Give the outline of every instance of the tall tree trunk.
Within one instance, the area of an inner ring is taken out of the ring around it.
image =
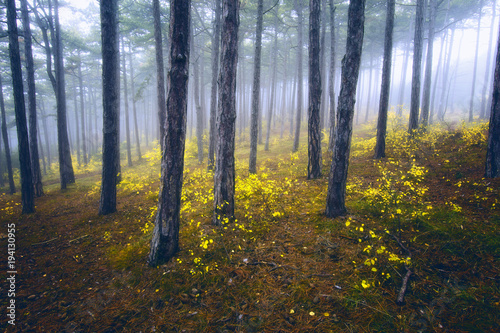
[[[410,20],[408,41],[407,43],[404,52],[404,57],[402,67],[402,74],[401,81],[399,89],[399,98],[398,103],[397,114],[400,118],[401,117],[403,113],[404,98],[406,87],[406,79],[409,60],[410,47],[411,41],[411,35],[413,28],[412,30],[413,27],[411,19]]]
[[[300,136],[300,130],[302,114],[303,94],[303,72],[302,65],[303,33],[303,18],[302,9],[303,5],[302,0],[295,0],[295,9],[297,13],[298,19],[298,35],[297,58],[298,65],[297,88],[297,104],[296,113],[295,134],[293,146],[292,152],[296,152],[298,151]]]
[[[320,61],[320,21],[321,5],[320,0],[310,0],[309,35],[309,87],[308,128],[308,170],[307,179],[313,179],[321,177],[321,168],[322,164],[321,157],[321,135],[320,118],[321,96],[322,88],[321,84]]]
[[[77,162],[79,166],[81,165],[81,161],[80,138],[80,130],[78,112],[77,89],[76,80],[74,76],[73,77],[73,104],[75,116],[76,141],[77,161]]]
[[[85,113],[84,94],[82,68],[82,63],[81,58],[79,53],[79,58],[80,60],[78,66],[79,89],[80,97],[81,127],[82,149],[82,156],[84,165],[87,165],[88,162],[87,155],[88,154],[87,149],[85,123]]]
[[[219,85],[219,112],[217,116],[217,129],[216,162],[214,178],[214,207],[213,224],[220,225],[224,218],[232,219],[234,214],[235,170],[234,148],[235,150],[235,122],[236,114],[235,101],[238,54],[239,0],[223,0],[222,20],[221,51]]]
[[[260,97],[261,62],[262,39],[263,21],[263,0],[258,0],[257,18],[255,47],[254,60],[254,72],[252,90],[252,107],[251,118],[250,141],[249,173],[256,173],[257,163],[257,149],[259,129]]]
[[[27,214],[35,212],[34,189],[32,178],[32,174],[28,136],[25,105],[23,87],[23,83],[20,52],[19,47],[15,0],[7,0],[6,4],[7,8],[8,33],[9,41],[9,52],[13,85],[13,92],[15,108],[15,113],[17,132],[21,182],[22,213]]]
[[[130,129],[129,108],[128,87],[127,76],[126,59],[125,54],[124,39],[122,34],[121,39],[121,50],[123,79],[124,89],[124,98],[125,120],[126,143],[127,157],[127,162],[129,167],[133,166],[132,165],[131,148]]]
[[[119,118],[120,96],[120,68],[118,26],[118,0],[100,0],[102,55],[103,113],[102,177],[101,192],[99,211],[100,216],[112,213],[116,211],[116,186],[118,179],[120,154],[119,145]]]
[[[1,75],[0,76],[0,106],[2,121],[1,128],[2,132],[2,136],[5,150],[6,164],[8,173],[9,189],[11,195],[15,193],[16,191],[15,185],[13,177],[13,173],[10,148],[7,128],[6,115],[4,99],[3,91],[3,87]]]
[[[164,149],[163,144],[164,143],[166,115],[165,86],[163,54],[162,37],[160,15],[160,7],[159,0],[153,0],[153,8],[154,30],[154,34],[156,53],[155,51],[156,58],[156,62],[157,80],[156,84],[157,88],[157,104],[158,112],[160,144],[161,144],[162,150]]]
[[[201,49],[198,44],[198,39],[196,39],[194,43],[190,43],[194,46],[193,55],[195,52],[199,53],[194,55],[195,57],[193,66],[194,72],[194,98],[196,114],[196,132],[198,152],[198,162],[201,163],[203,162],[203,126],[204,128],[203,112],[200,100],[200,58],[202,57],[202,53]],[[192,34],[192,42],[194,38]],[[192,33],[194,32],[192,29]]]
[[[359,72],[364,32],[364,22],[365,0],[351,0],[349,5],[348,14],[348,19],[346,53],[342,62],[342,83],[338,101],[338,122],[333,157],[330,171],[325,214],[329,217],[334,217],[346,214],[345,199],[346,185],[348,170],[350,149],[352,133],[352,127],[356,90]]]
[[[483,4],[483,0],[480,1],[479,10],[478,25],[477,30],[476,43],[474,63],[473,72],[471,93],[469,111],[469,122],[473,122],[474,105],[475,91],[477,71],[478,54],[479,50],[479,45],[481,25],[482,10]]]
[[[187,107],[190,48],[189,42],[190,28],[190,14],[191,0],[172,0],[170,10],[170,31],[169,36],[171,40],[169,58],[170,69],[168,73],[167,118],[162,157],[161,187],[159,196],[158,205],[148,262],[152,266],[156,266],[171,259],[179,249],[179,235],[180,215],[186,133]]]
[[[65,87],[65,79],[63,57],[63,49],[60,24],[59,21],[59,9],[58,0],[54,0],[55,22],[54,58],[55,64],[55,73],[57,93],[56,92],[57,104],[57,120],[58,142],[59,163],[60,167],[61,189],[65,189],[67,185],[75,182],[74,172],[72,164],[68,133],[67,118],[66,96]]]
[[[326,0],[321,0],[321,19],[320,17],[321,22],[320,51],[320,72],[324,75],[321,75],[321,88],[322,86],[321,94],[320,117],[320,126],[321,130],[326,128],[326,118],[327,102],[326,104],[328,92],[325,88],[327,85],[327,80],[328,76],[326,75],[327,71],[326,58],[325,59],[326,51],[326,31],[327,21]]]
[[[273,64],[271,86],[271,93],[269,106],[268,110],[267,125],[267,130],[265,144],[265,151],[269,151],[269,146],[271,127],[271,123],[273,114],[273,110],[277,109],[275,101],[276,85],[277,66],[278,40],[278,8],[275,9],[274,24],[274,28],[275,36],[274,34],[273,58]]]
[[[428,42],[427,53],[425,75],[424,79],[423,96],[421,122],[425,130],[428,125],[429,120],[431,88],[433,57],[434,31],[436,11],[436,5],[437,5],[435,0],[429,0],[429,19]]]
[[[329,101],[330,105],[329,122],[329,138],[328,151],[333,151],[335,135],[336,119],[335,92],[335,73],[336,55],[336,51],[335,24],[335,12],[336,8],[333,4],[333,0],[330,0],[329,4],[330,6],[330,21],[331,37],[330,35],[331,43],[330,59],[329,82]]]
[[[220,7],[221,0],[214,0],[215,4],[215,18],[213,31],[212,50],[212,73],[211,90],[209,132],[209,140],[208,163],[208,169],[213,171],[215,160],[214,162],[215,152],[216,135],[215,131],[216,129],[217,107],[217,82],[219,63],[220,26],[220,17],[221,5]]]
[[[132,105],[134,121],[134,130],[136,145],[136,153],[138,157],[138,160],[141,161],[142,157],[140,145],[140,140],[138,124],[136,99],[135,96],[134,71],[134,67],[132,59],[132,54],[131,52],[128,54],[129,58],[130,70],[131,78],[130,76],[131,85]],[[131,46],[129,41],[129,48],[131,51]]]
[[[492,104],[490,116],[486,161],[485,170],[485,177],[491,178],[500,177],[500,33],[497,45],[496,65],[493,79],[494,85],[493,84]]]
[[[393,37],[395,6],[395,0],[387,0],[386,25],[385,31],[384,52],[381,92],[380,96],[379,109],[377,128],[377,135],[374,158],[378,159],[379,158],[385,157],[385,142],[387,126],[387,118],[389,102],[391,72],[392,58]]]
[[[491,61],[493,41],[494,30],[494,26],[496,14],[496,0],[493,0],[492,7],[492,19],[490,27],[490,34],[488,46],[486,65],[486,72],[485,72],[483,88],[481,96],[481,101],[480,118],[485,120],[486,116],[486,110],[488,98],[487,93],[491,87],[491,83],[489,78],[491,69],[490,67]]]
[[[366,106],[365,117],[364,122],[366,123],[368,120],[369,113],[371,101],[371,95],[372,85],[373,79],[372,81],[373,69],[373,47],[372,45],[370,52],[370,64],[368,84],[368,93],[366,102]]]
[[[446,111],[447,87],[449,86],[448,79],[450,71],[451,62],[455,32],[456,28],[454,24],[451,29],[452,29],[451,35],[448,42],[448,49],[447,54],[445,58],[445,64],[443,70],[442,91],[441,96],[439,100],[438,112],[437,116],[439,121],[444,121],[444,115]]]
[[[412,134],[418,127],[418,120],[420,104],[421,69],[422,63],[422,52],[423,36],[424,14],[425,7],[424,4],[425,0],[417,0],[414,42],[413,66],[410,110],[409,129],[409,133]]]
[[[47,160],[48,168],[50,171],[52,160],[51,161],[50,145],[49,132],[47,124],[47,117],[45,113],[45,109],[43,101],[43,99],[41,99],[41,105],[40,109],[42,124],[44,132],[44,139],[47,152]]]
[[[31,158],[32,172],[32,179],[36,197],[39,197],[43,195],[43,189],[38,150],[38,136],[36,100],[35,79],[35,72],[32,51],[32,40],[29,15],[27,0],[21,0],[22,22],[23,22],[24,32],[26,66],[27,80],[27,89],[29,116],[29,142]]]

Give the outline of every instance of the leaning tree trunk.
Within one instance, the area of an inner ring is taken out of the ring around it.
[[[3,91],[3,87],[1,75],[0,76],[0,105],[2,121],[1,128],[3,141],[5,150],[7,170],[8,172],[9,189],[12,196],[16,191],[15,185],[13,177],[13,172],[12,165],[10,148],[6,120],[6,115],[4,99]]]
[[[413,69],[412,77],[411,98],[409,128],[409,133],[412,134],[418,127],[418,121],[420,102],[421,71],[423,35],[424,15],[424,4],[425,0],[417,0],[414,40]]]
[[[338,122],[334,149],[329,179],[325,214],[329,217],[334,217],[346,214],[345,199],[347,174],[348,170],[353,118],[357,83],[358,79],[364,32],[364,18],[365,0],[351,0],[349,5],[348,14],[348,31],[346,49],[346,53],[342,62],[342,83],[338,101]]]
[[[336,122],[335,91],[335,73],[336,53],[335,42],[336,44],[335,35],[335,8],[333,4],[333,0],[330,0],[330,19],[331,37],[330,35],[331,43],[330,59],[329,80],[329,101],[330,105],[329,120],[329,139],[328,150],[333,152],[334,143]]]
[[[310,0],[309,35],[309,82],[308,133],[308,168],[307,179],[313,179],[321,177],[321,131],[320,122],[321,92],[320,55],[320,15],[321,11],[320,4],[320,0]]]
[[[381,92],[379,106],[379,111],[377,127],[377,135],[374,158],[378,159],[379,158],[385,157],[385,142],[387,126],[387,118],[389,102],[392,58],[393,34],[395,7],[395,0],[387,0],[386,27],[385,32],[384,53]]]
[[[295,0],[295,9],[297,13],[298,19],[298,35],[297,58],[298,65],[297,88],[297,107],[296,114],[295,133],[293,147],[292,152],[297,152],[298,151],[300,136],[300,130],[302,113],[303,95],[303,78],[302,59],[303,37],[303,27],[302,0]]]
[[[485,177],[491,178],[500,177],[500,33],[497,45],[497,51],[495,71],[493,76],[494,81],[492,99],[492,104],[490,116],[489,130],[487,151],[485,171]]]
[[[9,0],[6,2],[7,10],[8,31],[9,43],[9,54],[11,67],[13,86],[13,91],[17,132],[20,169],[21,183],[22,213],[26,214],[35,212],[34,189],[32,179],[32,175],[28,134],[23,87],[23,83],[20,52],[19,47],[15,0]]]
[[[263,17],[263,0],[258,0],[257,20],[256,29],[255,54],[254,52],[254,72],[252,90],[252,104],[250,136],[250,146],[249,169],[249,173],[256,173],[257,155],[258,134],[259,130],[260,98],[261,59],[262,43]]]
[[[210,109],[209,132],[209,140],[208,163],[208,170],[213,170],[215,162],[214,160],[215,154],[216,132],[215,134],[216,127],[217,109],[217,82],[219,63],[219,55],[220,33],[220,14],[221,8],[220,4],[221,0],[215,0],[215,16],[214,29],[212,44],[212,71],[211,94]]]
[[[180,215],[186,133],[187,107],[190,48],[189,42],[190,28],[190,0],[172,0],[170,10],[170,31],[169,36],[171,40],[169,58],[170,69],[168,73],[167,111],[166,128],[162,156],[161,187],[159,196],[158,205],[148,262],[150,266],[156,266],[171,259],[179,249],[179,235]]]
[[[430,8],[429,12],[430,16],[429,17],[428,42],[425,74],[424,81],[423,94],[421,122],[424,129],[428,126],[429,121],[431,89],[432,71],[433,48],[434,40],[434,30],[436,11],[436,4],[435,0],[429,0],[429,4]]]
[[[120,70],[118,26],[118,0],[101,0],[100,4],[101,20],[102,62],[103,106],[103,133],[102,176],[101,193],[99,211],[100,216],[112,213],[116,211],[116,187],[119,170],[119,159],[120,155],[119,146],[119,133],[118,129],[119,125],[120,89]]]
[[[234,215],[235,171],[235,160],[234,156],[235,144],[236,94],[236,85],[238,53],[239,0],[223,0],[223,8],[221,44],[221,51],[219,83],[219,94],[218,98],[219,104],[219,112],[217,116],[217,129],[216,162],[214,178],[214,207],[213,224],[218,225],[225,219],[232,219]]]
[[[155,53],[156,57],[156,70],[157,74],[156,78],[158,116],[160,133],[159,134],[160,138],[160,142],[162,150],[164,149],[163,143],[164,143],[166,115],[165,88],[164,84],[165,80],[164,75],[163,49],[162,42],[162,37],[160,15],[160,7],[159,0],[153,0],[153,8],[154,30],[155,47],[156,51]]]
[[[39,197],[43,195],[43,189],[38,150],[38,137],[36,100],[35,79],[35,73],[32,49],[32,39],[30,25],[29,13],[27,4],[27,0],[21,0],[22,20],[23,22],[24,32],[26,66],[27,80],[29,119],[29,142],[31,158],[32,172],[32,178],[36,197]]]

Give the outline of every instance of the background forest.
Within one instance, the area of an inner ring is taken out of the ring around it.
[[[15,285],[4,283],[0,291],[2,308],[15,299],[15,326],[5,317],[0,326],[4,331],[63,332],[179,331],[192,332],[344,332],[485,332],[500,326],[499,255],[499,161],[492,149],[500,137],[491,124],[499,124],[500,111],[495,113],[495,64],[499,23],[496,0],[269,0],[239,1],[239,24],[232,40],[229,14],[236,1],[221,0],[161,1],[118,1],[6,0],[0,4],[0,101],[1,115],[0,158],[0,246],[7,255],[0,276],[5,282],[15,268]],[[231,40],[237,51],[233,81],[226,61]],[[225,118],[225,101],[234,103],[235,118]],[[233,82],[234,98],[224,98],[224,83]],[[182,98],[177,119],[171,103],[177,95]],[[176,229],[165,244],[165,220]],[[220,138],[232,130],[233,150]],[[344,181],[334,174],[345,164]],[[182,149],[173,150],[179,125],[179,140]],[[185,81],[175,70],[184,64]],[[362,39],[351,38],[357,25]],[[235,158],[223,167],[228,151]],[[343,98],[351,83],[351,97]],[[232,198],[223,197],[232,186]],[[393,29],[388,29],[393,8]],[[8,246],[15,238],[15,250]]]

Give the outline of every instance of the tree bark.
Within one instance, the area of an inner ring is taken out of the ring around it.
[[[15,185],[13,177],[13,173],[11,155],[7,127],[5,105],[4,100],[2,79],[0,74],[0,105],[2,121],[1,127],[2,135],[5,151],[6,163],[8,174],[9,190],[11,195],[15,193],[16,191]]]
[[[38,150],[38,136],[36,101],[35,78],[35,73],[32,49],[32,40],[29,15],[27,0],[21,0],[21,4],[22,18],[24,30],[25,51],[27,80],[27,89],[29,117],[29,142],[31,158],[32,172],[32,179],[36,197],[39,197],[43,195],[43,189]]]
[[[412,26],[412,22],[410,19],[410,22],[408,34],[409,34],[408,41],[405,48],[404,53],[404,57],[402,67],[402,75],[399,90],[399,97],[397,111],[397,116],[402,117],[403,112],[404,100],[406,84],[406,79],[409,60],[409,56],[410,50],[409,52],[411,41]]]
[[[83,81],[82,68],[82,63],[81,58],[79,53],[79,58],[80,60],[78,66],[79,89],[80,96],[81,126],[82,151],[82,156],[84,165],[87,165],[88,161],[87,156],[88,152],[87,151],[86,134],[85,125],[85,110]]]
[[[296,114],[295,133],[293,147],[292,151],[294,152],[298,151],[300,136],[300,130],[302,113],[303,95],[303,66],[302,62],[303,34],[303,20],[302,7],[303,5],[302,0],[295,0],[295,9],[297,13],[298,19],[298,35],[297,58],[298,65],[297,88],[297,107]]]
[[[482,11],[483,4],[483,0],[480,1],[479,10],[478,25],[477,30],[476,43],[474,63],[473,72],[471,93],[469,111],[469,122],[473,121],[474,108],[475,88],[476,84],[477,68],[479,45],[481,25]]]
[[[200,101],[200,59],[202,55],[201,49],[198,44],[198,39],[193,43],[191,44],[195,46],[194,52],[195,50],[199,54],[195,54],[195,58],[193,66],[194,74],[194,96],[196,115],[196,131],[198,154],[198,162],[201,163],[203,162],[203,130],[204,124],[202,107]],[[192,41],[194,38],[192,30]]]
[[[488,89],[491,89],[491,83],[489,78],[491,69],[490,67],[492,52],[494,29],[494,25],[496,14],[496,0],[493,0],[492,7],[492,19],[490,27],[490,36],[488,46],[486,65],[486,69],[484,81],[483,88],[481,96],[481,101],[480,118],[483,119],[487,118],[486,112],[487,102],[488,100],[487,95]]]
[[[250,136],[250,146],[249,169],[249,173],[256,173],[257,155],[257,150],[259,126],[260,100],[260,90],[261,68],[262,35],[263,25],[263,0],[258,0],[256,35],[254,59],[254,72],[252,90],[252,104]]]
[[[153,0],[153,8],[154,30],[154,34],[156,53],[155,51],[156,58],[156,62],[157,80],[156,84],[157,88],[157,101],[159,126],[159,130],[160,142],[162,150],[164,149],[163,143],[164,143],[166,115],[165,88],[164,68],[163,55],[162,37],[160,15],[160,7],[159,0]]]
[[[131,149],[130,126],[129,109],[128,84],[127,79],[127,72],[125,52],[124,41],[123,34],[121,40],[121,50],[122,66],[124,90],[124,98],[125,120],[126,143],[127,157],[127,162],[130,168],[133,164],[132,165]]]
[[[273,59],[272,69],[271,90],[271,94],[268,111],[267,124],[267,128],[265,144],[265,151],[269,151],[270,136],[271,128],[271,123],[273,116],[273,110],[277,109],[275,101],[276,87],[277,63],[278,45],[278,8],[276,8],[274,18],[274,41],[272,57]]]
[[[418,120],[420,104],[421,69],[422,61],[423,28],[424,22],[424,4],[425,0],[417,0],[416,15],[414,39],[413,69],[412,77],[411,98],[409,128],[409,133],[412,134],[418,127]]]
[[[215,161],[214,162],[215,152],[216,135],[215,131],[216,129],[217,107],[217,81],[219,65],[219,54],[220,32],[221,0],[214,0],[215,4],[215,18],[213,31],[214,31],[212,43],[212,71],[211,94],[210,108],[209,135],[208,167],[208,170],[213,170]]]
[[[427,127],[429,122],[430,104],[431,87],[433,58],[434,31],[435,27],[436,5],[437,5],[435,0],[429,0],[429,17],[428,42],[425,75],[424,79],[423,96],[421,122],[424,129]]]
[[[141,161],[142,157],[140,145],[140,138],[138,125],[137,110],[135,94],[134,73],[134,67],[132,59],[132,54],[130,53],[128,54],[129,58],[130,69],[131,79],[130,77],[131,85],[132,105],[134,121],[134,129],[136,145],[136,153],[138,157],[138,160]],[[129,43],[129,49],[131,49],[130,42]]]
[[[187,107],[190,48],[189,42],[190,30],[190,14],[191,0],[171,0],[170,9],[170,45],[169,60],[170,70],[167,77],[168,82],[167,107],[167,118],[162,157],[161,185],[156,216],[148,262],[150,266],[156,266],[162,263],[169,261],[178,250],[181,198],[183,179],[184,155],[186,135]]]
[[[6,4],[7,8],[8,33],[9,41],[9,52],[13,86],[13,92],[15,108],[15,113],[17,132],[19,156],[20,168],[21,186],[22,214],[35,213],[34,188],[32,178],[32,174],[28,136],[28,132],[23,87],[23,83],[20,52],[19,47],[15,0],[7,0]]]
[[[333,4],[333,0],[330,0],[329,4],[330,6],[330,21],[331,37],[330,35],[331,43],[330,59],[329,82],[329,101],[330,105],[329,122],[329,138],[328,151],[333,151],[335,134],[336,120],[335,92],[335,76],[336,54],[335,21],[335,12],[336,8]]]
[[[234,217],[235,168],[235,161],[234,157],[235,141],[236,97],[235,99],[236,87],[236,78],[238,55],[239,1],[240,0],[223,0],[222,20],[221,51],[219,83],[219,112],[217,116],[217,129],[216,162],[214,178],[214,207],[213,224],[220,225],[224,218],[231,219]]]
[[[116,211],[116,185],[118,180],[120,152],[119,147],[119,128],[120,86],[120,70],[118,26],[118,9],[117,0],[100,0],[101,24],[102,58],[103,110],[103,132],[102,175],[101,194],[99,210],[99,215],[104,215],[112,213]]]
[[[485,171],[485,177],[490,178],[500,177],[500,33],[497,45],[496,65],[493,79],[494,85],[493,84],[492,103],[490,117],[486,160]]]
[[[321,157],[321,133],[320,120],[321,94],[322,88],[321,84],[320,61],[320,21],[321,5],[320,0],[310,0],[309,35],[309,82],[308,135],[308,170],[307,179],[313,179],[321,177],[321,168],[322,164]]]
[[[387,126],[387,118],[389,102],[392,58],[393,37],[395,6],[395,0],[387,0],[386,27],[385,31],[384,52],[381,92],[380,96],[379,109],[377,128],[377,135],[374,158],[378,159],[379,158],[385,157],[385,142]]]
[[[348,170],[355,99],[362,49],[364,30],[364,22],[365,0],[351,0],[349,5],[348,14],[348,29],[346,49],[346,53],[342,62],[342,82],[338,102],[338,122],[333,157],[330,171],[325,214],[329,217],[334,217],[342,215],[346,213],[345,201],[346,185]]]

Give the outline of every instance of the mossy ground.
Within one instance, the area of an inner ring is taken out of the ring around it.
[[[357,129],[354,135],[347,194],[348,216],[332,219],[323,216],[331,155],[323,150],[323,178],[306,181],[307,151],[304,130],[299,153],[291,154],[292,139],[272,139],[270,151],[266,153],[259,145],[257,176],[249,176],[247,172],[249,145],[245,137],[237,138],[236,221],[216,228],[211,225],[213,176],[206,172],[206,164],[197,163],[195,140],[187,141],[180,251],[173,261],[153,269],[146,264],[159,184],[159,154],[153,150],[132,168],[122,167],[123,182],[119,187],[117,214],[97,216],[100,177],[98,163],[77,172],[76,184],[63,191],[59,191],[55,175],[46,179],[46,195],[36,200],[37,213],[30,215],[20,215],[20,195],[0,195],[2,226],[0,248],[7,250],[7,223],[16,223],[16,297],[17,315],[15,328],[8,325],[5,316],[0,325],[6,331],[32,332],[330,332],[415,332],[419,331],[480,332],[495,331],[500,325],[500,249],[499,179],[483,179],[486,133],[485,124],[455,126],[451,129],[436,127],[410,141],[395,122],[388,138],[387,157],[380,162],[372,159],[375,132],[372,124]],[[406,264],[412,272],[404,304],[396,305]],[[402,245],[411,251],[411,261],[392,236],[400,234]],[[1,303],[6,306],[6,289],[2,288]],[[0,277],[5,282],[7,272],[3,270]],[[389,197],[374,188],[389,191]]]

